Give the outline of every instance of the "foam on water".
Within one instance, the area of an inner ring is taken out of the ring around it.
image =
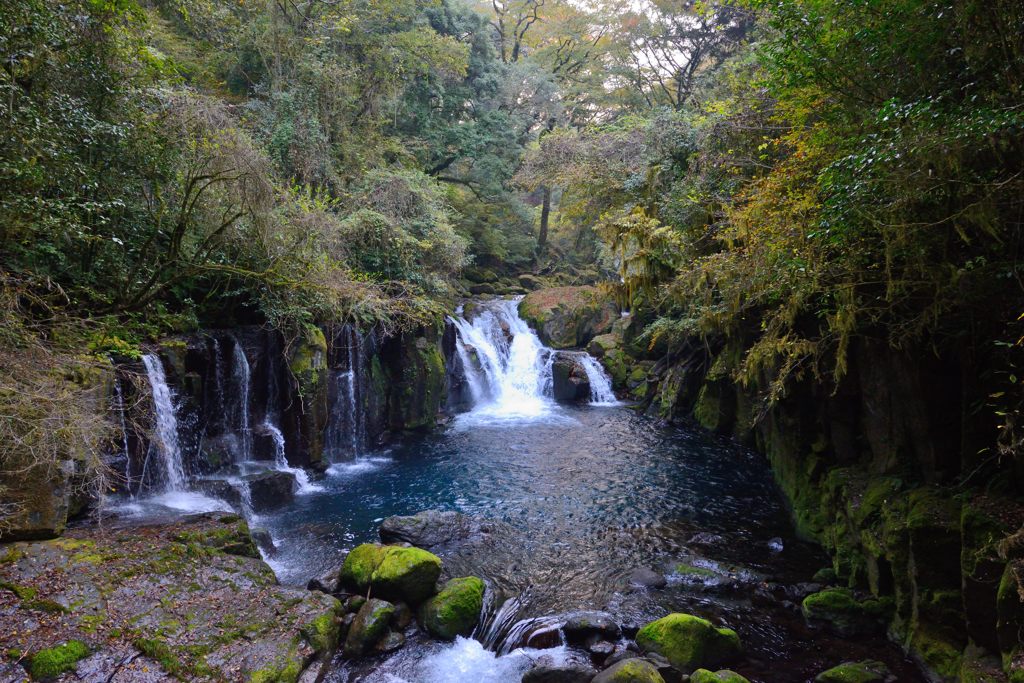
[[[499,656],[493,652],[486,650],[480,642],[459,636],[454,643],[443,650],[425,659],[422,664],[417,679],[408,683],[506,683],[520,680],[523,674],[530,669],[535,658],[543,653],[557,659],[560,654],[564,654],[564,648],[555,648],[548,650],[536,650],[518,649],[508,654]]]

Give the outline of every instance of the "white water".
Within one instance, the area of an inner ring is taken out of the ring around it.
[[[178,492],[185,490],[185,474],[178,433],[178,427],[174,403],[174,396],[167,382],[165,372],[159,357],[154,354],[148,354],[143,357],[143,361],[151,387],[156,423],[156,432],[151,446],[159,455],[164,469],[164,490],[170,492]]]
[[[311,482],[307,472],[302,468],[291,467],[287,461],[285,449],[285,439],[283,433],[271,422],[267,419],[262,426],[271,434],[275,444],[275,470],[291,473],[295,478],[298,485],[298,494],[306,494],[322,490],[322,487]]]
[[[511,681],[519,681],[524,673],[530,669],[536,656],[542,653],[555,658],[565,648],[556,648],[542,651],[521,649],[500,656],[493,652],[487,650],[476,640],[458,637],[455,643],[445,650],[425,659],[421,666],[420,675],[414,680],[424,683],[507,683]]]
[[[346,459],[357,459],[363,454],[366,437],[364,400],[361,379],[361,370],[363,366],[363,338],[355,328],[345,327],[343,333],[345,337],[347,370],[337,370],[334,375],[334,397],[330,422],[325,437],[328,454],[333,462],[340,462]]]
[[[461,315],[450,318],[457,331],[456,351],[463,366],[466,380],[473,403],[473,410],[460,418],[460,422],[484,423],[499,420],[517,420],[551,416],[558,409],[552,397],[552,367],[556,353],[543,345],[537,335],[518,314],[518,299],[503,299],[479,304],[481,309],[471,322]],[[579,352],[579,361],[590,382],[590,405],[604,406],[617,404],[609,377],[597,360],[584,352]]]
[[[237,430],[241,439],[241,451],[238,455],[240,460],[244,462],[251,459],[253,438],[250,424],[249,403],[251,376],[251,370],[243,348],[237,339],[233,339],[233,379],[240,393]]]

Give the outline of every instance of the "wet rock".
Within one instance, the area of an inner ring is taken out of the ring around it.
[[[478,621],[483,604],[484,584],[478,577],[454,578],[445,583],[440,592],[425,602],[420,611],[420,623],[430,633],[436,637],[446,640],[453,640],[457,635],[467,636],[471,634]]]
[[[636,568],[630,575],[629,582],[632,586],[646,588],[661,589],[667,587],[667,580],[665,576],[648,568]]]
[[[559,628],[545,628],[529,633],[525,640],[525,646],[537,649],[545,649],[559,646],[562,641]]]
[[[307,585],[308,590],[318,591],[329,594],[333,594],[339,591],[341,586],[341,564],[331,568],[319,576],[310,580]]]
[[[197,490],[208,496],[225,502],[237,511],[242,511],[242,497],[240,491],[236,487],[226,480],[220,479],[203,479],[195,481],[194,485]]]
[[[727,542],[723,536],[709,532],[698,532],[691,537],[687,544],[691,546],[712,548],[724,545]]]
[[[496,288],[491,283],[480,283],[469,286],[470,293],[474,295],[492,295],[496,293]]]
[[[290,472],[278,471],[266,471],[242,477],[242,485],[247,486],[249,490],[250,504],[254,512],[258,513],[279,508],[292,502],[297,486],[295,475]]]
[[[452,511],[427,510],[411,516],[395,516],[385,519],[380,526],[379,535],[383,543],[397,543],[404,542],[420,548],[429,549],[452,544],[486,532],[486,523],[473,517]]]
[[[366,601],[357,614],[350,627],[344,646],[344,653],[346,657],[352,658],[361,656],[370,650],[387,632],[388,627],[395,609],[392,603],[375,598]]]
[[[895,680],[885,664],[879,661],[867,660],[859,662],[849,662],[843,663],[818,675],[815,679],[816,683],[884,683],[890,680]]]
[[[875,599],[859,600],[854,592],[847,588],[830,588],[807,596],[803,601],[801,607],[804,616],[810,625],[828,628],[840,635],[847,636],[880,632],[884,627],[892,610],[891,599]]]
[[[250,531],[250,536],[253,541],[260,550],[270,556],[276,555],[277,548],[269,531],[262,528],[252,528]]]
[[[678,670],[688,674],[699,667],[714,666],[738,655],[741,649],[739,638],[733,629],[717,628],[709,621],[694,615],[675,613],[644,626],[636,635],[636,642],[644,652],[661,654]]]
[[[733,671],[729,670],[721,670],[713,672],[706,669],[697,669],[690,677],[690,683],[749,683],[748,679]]]
[[[342,566],[341,583],[363,593],[372,588],[373,594],[390,600],[419,604],[436,592],[436,584],[441,572],[441,560],[436,556],[419,548],[362,544],[351,551]]]
[[[596,336],[608,333],[619,316],[617,306],[594,286],[542,288],[529,293],[519,304],[519,315],[532,326],[545,344],[556,349],[583,348]]]
[[[405,643],[405,638],[402,633],[394,631],[389,631],[376,645],[374,649],[377,652],[383,654],[393,652],[401,648]]]
[[[782,538],[776,537],[769,540],[767,544],[769,550],[774,553],[781,553],[784,549],[784,544]]]
[[[615,644],[604,640],[598,641],[588,646],[588,650],[597,660],[602,661],[613,653],[615,649]]]
[[[366,598],[361,595],[354,595],[345,600],[344,607],[345,611],[351,613],[357,613],[366,602]]]
[[[612,652],[604,661],[604,665],[607,667],[618,662],[626,659],[638,657],[639,653],[624,643],[616,643]]]
[[[621,634],[621,630],[610,614],[590,611],[592,612],[581,612],[571,615],[566,621],[562,628],[567,641],[571,644],[587,643],[588,640],[610,639],[617,640]]]
[[[541,655],[535,662],[534,666],[522,676],[522,683],[589,683],[594,677],[597,672],[589,661],[573,653],[569,653],[563,658],[555,658],[549,655]]]
[[[392,622],[395,628],[402,631],[412,624],[414,618],[412,609],[405,602],[401,602],[396,605],[395,612],[392,619]]]
[[[585,370],[580,362],[577,354],[563,353],[558,353],[552,365],[552,389],[555,400],[562,402],[576,402],[589,400],[591,391],[590,383]]]
[[[653,664],[643,659],[632,658],[618,662],[593,678],[592,683],[665,683],[665,680]]]

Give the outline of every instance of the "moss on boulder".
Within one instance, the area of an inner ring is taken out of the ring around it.
[[[556,349],[578,348],[585,347],[593,338],[610,332],[619,314],[614,302],[596,287],[590,286],[558,287],[537,290],[529,293],[519,304],[519,315],[530,324],[544,343]]]
[[[805,597],[802,604],[802,611],[806,619],[813,624],[828,626],[841,635],[852,635],[876,632],[883,628],[891,612],[892,604],[890,599],[878,599],[858,600],[853,591],[846,588],[830,588]]]
[[[716,627],[708,620],[690,614],[674,613],[644,626],[638,633],[635,639],[637,644],[644,651],[657,653],[665,657],[676,668],[685,673],[689,673],[702,666],[713,666],[738,655],[741,650],[740,640],[734,630]]]
[[[471,634],[478,621],[482,607],[485,587],[483,581],[476,577],[465,577],[448,580],[438,594],[428,600],[422,607],[420,613],[420,624],[431,634],[441,639],[452,640],[458,635],[467,636]]]
[[[749,683],[748,679],[733,671],[729,670],[721,670],[713,672],[706,669],[697,669],[690,677],[690,683]]]
[[[388,599],[418,604],[436,593],[436,584],[441,572],[441,560],[435,555],[419,548],[408,548],[396,546],[383,546],[376,544],[362,544],[351,551],[342,566],[340,577],[344,584],[362,592],[371,589],[373,594]]]
[[[594,677],[591,683],[664,683],[664,679],[654,665],[647,660],[636,658],[631,658],[619,662]]]
[[[395,611],[395,606],[389,602],[378,599],[370,599],[361,607],[350,627],[344,647],[345,656],[351,658],[363,655],[387,633],[389,624]]]
[[[823,672],[815,678],[816,683],[881,683],[887,680],[891,675],[888,669],[884,663],[872,660],[866,660],[859,662],[846,662]]]

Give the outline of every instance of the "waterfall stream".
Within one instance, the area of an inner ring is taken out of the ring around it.
[[[143,361],[151,387],[156,425],[155,434],[151,444],[151,455],[154,450],[162,464],[163,473],[162,484],[165,491],[181,491],[185,489],[185,473],[178,432],[178,425],[174,402],[174,395],[168,384],[162,362],[156,354],[145,354]]]
[[[364,358],[364,339],[356,329],[350,326],[345,326],[342,332],[345,351],[345,365],[333,371],[333,395],[331,415],[325,437],[326,445],[329,457],[334,462],[357,459],[365,451],[366,435],[366,398],[363,394],[362,381]]]
[[[476,304],[480,310],[469,320],[461,313],[449,319],[457,331],[456,352],[463,367],[476,415],[493,418],[531,418],[546,415],[553,409],[553,363],[559,353],[543,345],[538,336],[518,314],[518,299],[501,299]],[[586,374],[589,383],[591,405],[613,405],[617,402],[608,376],[598,361],[585,352],[572,352],[572,356]]]
[[[233,363],[233,379],[239,392],[235,429],[240,438],[240,451],[237,455],[242,462],[252,460],[253,435],[250,422],[249,398],[251,391],[251,368],[241,344],[237,339],[233,339],[232,359]]]

